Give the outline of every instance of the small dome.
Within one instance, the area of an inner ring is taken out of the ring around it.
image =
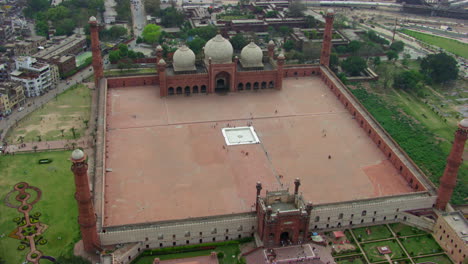
[[[459,127],[461,128],[468,129],[468,118],[466,118],[462,120],[459,122]]]
[[[241,54],[240,62],[244,68],[255,67],[263,67],[262,59],[263,57],[263,53],[259,46],[257,46],[254,42],[250,42],[249,44],[242,49]]]
[[[166,65],[166,64],[165,60],[161,58],[158,63],[158,65]]]
[[[213,64],[218,64],[231,63],[233,54],[233,48],[230,42],[219,34],[213,38],[206,43],[204,49],[205,57],[205,61],[210,57]]]
[[[277,59],[285,59],[285,57],[283,53],[282,53],[278,55]]]
[[[79,149],[75,149],[72,153],[71,157],[73,161],[74,160],[79,160],[83,158],[84,158],[85,155],[83,151]]]
[[[273,40],[270,40],[268,43],[269,46],[274,46],[275,44]]]
[[[327,10],[327,14],[329,14],[333,15],[334,14],[334,10],[330,8],[330,9]]]
[[[161,45],[158,45],[156,48],[157,51],[162,51],[163,49]]]
[[[186,46],[184,45],[177,49],[173,56],[173,65],[174,71],[178,72],[183,71],[192,71],[196,70],[195,63],[195,55],[193,51]]]
[[[89,18],[89,22],[96,22],[97,21],[96,17],[92,16]]]

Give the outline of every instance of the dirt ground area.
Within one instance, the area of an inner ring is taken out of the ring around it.
[[[162,264],[217,264],[219,263],[216,257],[206,256],[200,256],[202,257],[197,257],[181,259],[167,260],[159,262]]]
[[[255,193],[255,182],[261,181],[265,190],[292,188],[295,177],[302,180],[301,191],[306,199],[318,204],[412,192],[405,181],[319,78],[312,77],[299,79],[285,79],[283,91],[272,91],[233,93],[226,95],[177,96],[160,98],[158,87],[130,87],[109,89],[108,96],[109,107],[107,111],[108,117],[106,173],[104,225],[109,226],[246,212],[254,211]],[[226,146],[221,129],[228,126],[245,126],[252,123],[261,144]]]

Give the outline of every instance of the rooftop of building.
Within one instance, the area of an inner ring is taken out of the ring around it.
[[[84,41],[86,39],[84,35],[72,35],[62,40],[58,43],[44,49],[34,55],[34,57],[40,58],[46,60],[47,60],[57,55],[62,55],[63,52],[71,46],[75,45],[80,42]]]
[[[104,226],[111,226],[248,212],[254,211],[256,181],[262,182],[264,192],[294,187],[294,179],[301,178],[301,193],[306,201],[321,204],[410,193],[412,191],[403,178],[332,93],[318,77],[286,79],[282,90],[264,90],[257,92],[231,93],[227,95],[179,96],[159,98],[159,87],[130,87],[109,89],[108,94],[109,109],[108,114],[107,148],[105,189]],[[221,129],[228,126],[245,126],[251,122],[260,140],[260,144],[226,146]]]
[[[465,243],[468,243],[468,222],[460,211],[457,211],[453,212],[442,214],[442,216],[444,219],[457,234]]]

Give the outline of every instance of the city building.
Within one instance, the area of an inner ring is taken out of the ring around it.
[[[468,222],[460,211],[454,211],[456,212],[443,213],[438,216],[437,221],[434,226],[434,236],[437,241],[457,264],[462,264],[468,255]]]
[[[56,65],[58,68],[61,75],[73,70],[76,69],[76,61],[75,56],[71,55],[64,55],[62,56],[55,56],[51,58],[50,57],[50,62]]]
[[[54,43],[50,46],[40,51],[34,55],[35,58],[46,61],[50,62],[53,57],[67,55],[75,55],[81,52],[85,49],[86,45],[86,37],[83,35],[78,35],[77,34],[61,39],[58,43]]]
[[[39,96],[51,89],[55,87],[54,84],[51,67],[49,64],[38,62],[35,58],[29,57],[20,57],[15,60],[16,66],[16,70],[10,73],[11,80],[22,82],[25,89],[25,93],[27,97]]]
[[[24,93],[24,89],[22,84],[18,82],[0,82],[0,115],[5,116],[10,114],[13,109],[20,106],[24,104],[25,97]]]
[[[39,51],[39,47],[43,47],[46,43],[47,41],[45,37],[41,36],[35,36],[37,37],[32,37],[24,39],[23,41],[19,41],[15,43],[14,44],[14,55],[17,56],[29,56],[34,54],[38,52]]]
[[[8,64],[4,63],[2,64],[0,64],[0,82],[4,82],[9,80],[10,79],[9,72],[9,68]]]

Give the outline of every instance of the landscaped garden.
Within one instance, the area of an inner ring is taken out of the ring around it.
[[[355,256],[351,257],[343,258],[339,259],[335,259],[335,262],[338,264],[366,264],[366,262],[363,258],[362,256]]]
[[[239,259],[240,250],[239,246],[240,244],[250,242],[252,238],[244,238],[246,239],[228,241],[215,243],[208,243],[196,245],[183,246],[150,250],[143,252],[141,256],[135,259],[132,263],[135,264],[152,264],[155,257],[161,260],[165,260],[187,258],[202,256],[209,256],[213,252],[217,252],[218,256],[218,260],[220,264],[235,264],[244,263],[243,259]]]
[[[366,241],[370,241],[389,238],[392,237],[392,234],[388,228],[384,225],[381,225],[377,226],[372,226],[353,229],[352,231],[359,242],[360,241],[364,242]]]
[[[11,144],[17,144],[27,142],[47,141],[78,138],[82,136],[87,128],[90,116],[91,96],[91,91],[86,85],[80,84],[72,87],[33,112],[18,122],[17,126],[13,126],[8,133],[5,140]]]
[[[452,39],[433,35],[406,29],[402,29],[401,32],[422,41],[432,45],[437,46],[444,49],[449,52],[464,57],[466,60],[468,57],[468,44]]]
[[[433,238],[431,234],[426,234],[428,235],[423,235],[406,238],[399,238],[402,244],[410,255],[412,257],[443,252],[443,250]]]
[[[36,237],[37,247],[45,256],[59,257],[61,255],[72,255],[74,245],[79,239],[79,228],[77,222],[77,205],[74,199],[74,180],[69,161],[70,152],[43,152],[39,153],[32,153],[0,156],[0,194],[2,198],[0,206],[0,248],[0,257],[9,261],[6,263],[20,263],[24,262],[29,247],[9,235],[19,226],[25,226],[24,215],[14,208],[6,206],[3,199],[13,188],[18,182],[25,182],[32,186],[39,188],[41,192],[40,200],[32,206],[30,216],[31,224],[44,223],[47,227],[41,237]],[[27,199],[28,203],[35,200],[39,196],[34,192],[26,191],[32,196],[28,198],[19,194],[18,199]],[[38,231],[37,226],[27,225],[23,234],[33,234]],[[54,161],[47,164],[38,164],[39,159],[50,159]],[[14,200],[13,205],[17,206],[21,204],[13,198],[8,200]]]
[[[407,258],[406,254],[403,251],[395,239],[394,239],[389,240],[376,242],[362,243],[361,246],[370,262],[386,261],[385,255],[379,253],[378,247],[386,247],[392,251],[388,255],[392,260],[394,259]]]
[[[429,262],[440,264],[452,264],[452,261],[444,254],[441,255],[428,257],[426,257],[418,258],[414,259],[416,263],[431,263]]]
[[[394,224],[389,224],[390,227],[397,236],[408,236],[415,235],[426,234],[428,233],[420,229],[410,226],[399,223],[392,223]]]

